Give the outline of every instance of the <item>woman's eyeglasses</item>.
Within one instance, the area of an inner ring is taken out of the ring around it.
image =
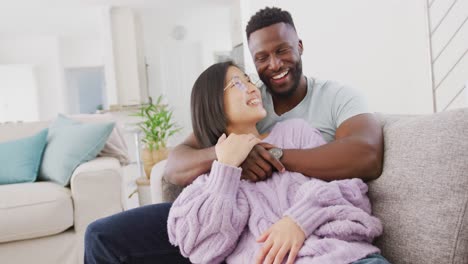
[[[258,89],[260,84],[261,86],[261,82],[256,76],[252,75],[251,76],[245,75],[244,80],[245,78],[244,82],[239,76],[234,76],[229,83],[224,89],[224,91],[234,86],[235,87],[241,91],[245,92],[247,89],[246,83],[250,83],[254,84]]]

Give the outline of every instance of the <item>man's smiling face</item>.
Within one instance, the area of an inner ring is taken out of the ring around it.
[[[293,27],[285,23],[281,22],[252,32],[248,40],[249,48],[254,60],[255,66],[260,78],[272,94],[282,96],[289,97],[297,90],[302,74],[302,64],[301,57],[303,49],[302,43]]]

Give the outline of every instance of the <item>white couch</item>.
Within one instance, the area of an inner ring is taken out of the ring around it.
[[[25,264],[60,264],[83,263],[84,243],[84,233],[89,223],[99,218],[123,211],[121,165],[117,159],[108,157],[99,157],[76,168],[71,179],[70,187],[63,187],[51,182],[41,182],[0,185],[0,263]],[[0,124],[0,142],[26,137],[36,133],[48,126],[48,122],[35,122],[37,123],[14,124]],[[7,162],[2,160],[0,164]]]
[[[167,159],[159,162],[153,166],[151,173],[150,183],[152,204],[169,202],[173,202],[184,188],[169,183],[165,180],[163,176],[165,168],[167,163]]]

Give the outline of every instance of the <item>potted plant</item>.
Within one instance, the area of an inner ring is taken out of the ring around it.
[[[161,103],[163,96],[159,96],[155,104],[150,96],[149,98],[149,102],[140,106],[136,113],[132,114],[132,116],[140,117],[141,121],[136,124],[141,130],[143,135],[141,140],[144,146],[142,150],[141,157],[143,164],[145,174],[146,175],[137,179],[137,183],[141,205],[150,203],[151,202],[149,189],[151,170],[154,165],[160,161],[166,159],[168,155],[167,140],[181,129],[172,119],[172,110],[170,110],[166,104]],[[143,186],[147,186],[147,190],[142,190]]]

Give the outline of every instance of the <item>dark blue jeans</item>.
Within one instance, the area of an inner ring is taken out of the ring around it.
[[[154,264],[160,263],[169,264],[190,263],[190,261],[181,255],[178,248],[170,244],[167,233],[167,220],[171,204],[165,203],[141,207],[127,211],[95,221],[88,226],[85,237],[85,263],[88,264]],[[388,264],[388,262],[380,255],[374,254],[352,264]]]
[[[360,260],[352,263],[353,264],[390,264],[384,257],[379,254],[372,254],[363,259]]]
[[[131,264],[153,264],[162,263],[166,264],[173,263],[177,264],[182,263],[190,263],[190,261],[181,255],[178,248],[170,244],[167,232],[167,220],[171,203],[164,203],[145,206],[130,210],[95,221],[88,226],[85,236],[85,264],[115,264],[120,263]]]

